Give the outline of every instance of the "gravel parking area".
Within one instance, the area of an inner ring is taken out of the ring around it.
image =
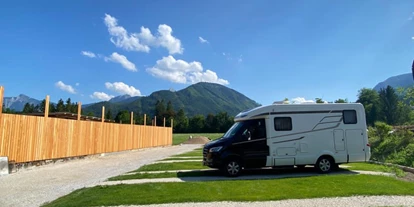
[[[307,199],[293,199],[278,201],[254,202],[217,202],[195,203],[183,203],[171,204],[149,205],[132,205],[126,206],[122,205],[117,207],[218,207],[216,206],[225,207],[271,207],[275,206],[280,207],[332,207],[355,207],[388,206],[414,206],[414,196],[356,196],[352,197],[325,198]]]
[[[173,155],[188,152],[203,145],[193,144],[195,145],[188,145],[154,148],[141,150],[113,153],[98,157],[93,157],[65,162],[46,165],[23,170],[4,176],[0,176],[0,206],[3,207],[11,206],[15,207],[20,206],[38,206],[46,202],[54,200],[75,190],[87,186],[96,185],[104,181],[108,178],[129,172],[142,166]]]

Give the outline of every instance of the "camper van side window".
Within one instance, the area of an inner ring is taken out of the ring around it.
[[[354,110],[344,110],[343,113],[343,120],[344,124],[356,124],[357,122],[357,118],[356,111]]]
[[[292,121],[291,117],[275,117],[274,120],[274,127],[276,131],[288,131],[292,130]]]

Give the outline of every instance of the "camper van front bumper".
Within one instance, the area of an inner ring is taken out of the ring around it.
[[[213,168],[219,168],[221,165],[222,164],[221,159],[219,154],[215,152],[205,152],[207,153],[203,153],[203,165],[206,166]]]

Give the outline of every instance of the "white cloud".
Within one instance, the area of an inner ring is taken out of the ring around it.
[[[413,40],[414,40],[414,36],[410,38],[412,39]]]
[[[223,56],[226,56],[226,53],[223,52],[223,54],[222,52]]]
[[[122,82],[113,82],[115,83],[106,82],[105,85],[107,89],[114,91],[120,94],[127,94],[131,96],[141,96],[141,91],[132,86],[130,86]]]
[[[103,92],[95,92],[91,95],[89,96],[93,99],[98,99],[103,101],[107,101],[114,97],[113,95],[109,95]]]
[[[205,39],[200,36],[199,39],[200,42],[203,43],[209,43],[208,40]]]
[[[131,71],[136,72],[137,70],[134,63],[130,62],[126,57],[115,52],[113,53],[112,53],[110,57],[105,57],[105,61],[110,61],[115,62],[120,64],[126,69]]]
[[[104,21],[106,25],[111,36],[111,42],[117,46],[117,47],[122,48],[128,51],[150,52],[150,46],[155,47],[162,47],[166,48],[169,52],[169,54],[182,54],[184,50],[182,47],[181,42],[178,38],[171,35],[173,31],[171,27],[165,24],[160,24],[158,27],[158,33],[155,37],[149,29],[142,26],[140,33],[133,33],[129,34],[126,29],[121,26],[118,26],[118,22],[117,19],[105,13]]]
[[[243,61],[242,56],[241,54],[238,59],[238,62],[242,62]]]
[[[88,57],[93,58],[97,57],[96,56],[93,52],[87,51],[81,51],[81,54]]]
[[[204,73],[203,68],[201,63],[196,61],[191,62],[187,62],[179,59],[177,60],[171,56],[164,57],[160,60],[157,61],[155,65],[151,68],[146,68],[147,72],[156,77],[163,79],[168,80],[175,83],[181,83],[186,84],[186,83],[209,82],[216,83],[224,85],[228,85],[229,83],[228,81],[220,78],[219,79],[216,73],[207,69]]]
[[[81,84],[79,83],[74,84],[77,86],[78,86]]]
[[[64,91],[74,94],[76,94],[76,92],[72,86],[71,85],[67,85],[62,82],[63,81],[59,81],[55,83],[55,86]]]
[[[104,22],[108,28],[108,31],[112,37],[110,39],[113,44],[128,51],[134,51],[149,52],[150,48],[146,45],[141,44],[139,39],[137,38],[136,34],[128,34],[128,32],[122,26],[118,26],[117,19],[107,14],[105,14]]]
[[[315,103],[315,101],[313,100],[306,100],[305,98],[301,97],[296,97],[295,99],[294,97],[291,101],[291,103],[296,104],[311,103]]]

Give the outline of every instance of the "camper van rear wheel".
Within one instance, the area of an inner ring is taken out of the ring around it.
[[[316,168],[318,172],[323,173],[327,173],[331,172],[334,167],[335,163],[334,163],[332,158],[328,156],[321,156],[316,163],[315,168]]]
[[[236,177],[240,175],[242,170],[242,166],[239,160],[240,159],[229,159],[225,164],[223,167],[223,172],[228,176],[232,177]]]

